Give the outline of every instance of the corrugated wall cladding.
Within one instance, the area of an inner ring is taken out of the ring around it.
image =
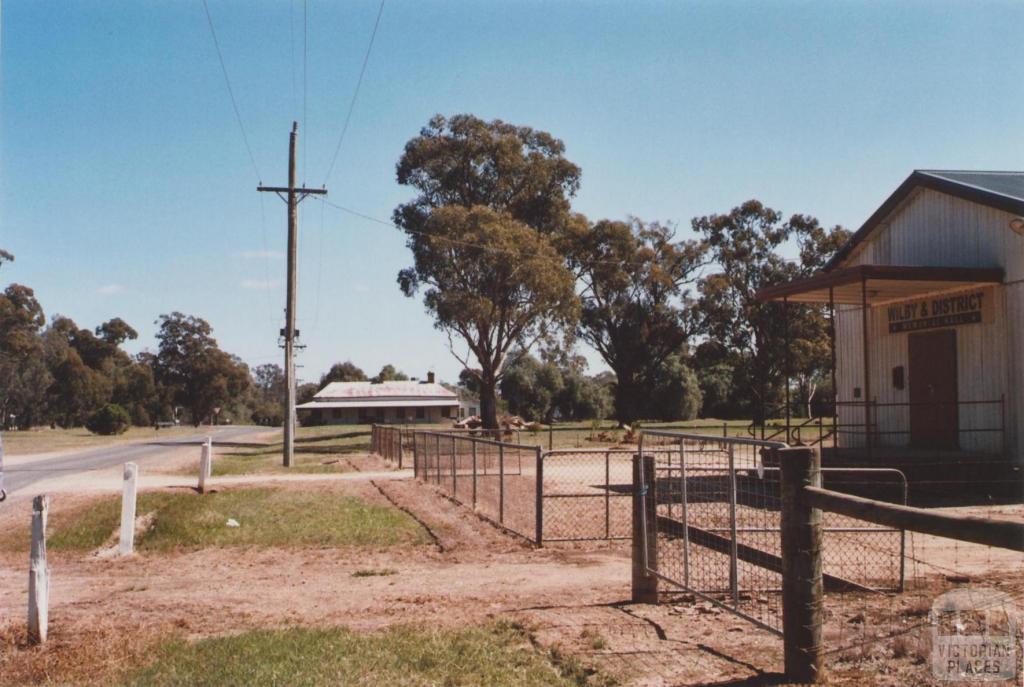
[[[1024,457],[1024,274],[1024,239],[1009,229],[1010,214],[926,189],[909,198],[844,266],[863,264],[977,267],[1002,267],[1005,271],[1005,285],[993,288],[993,321],[957,327],[958,389],[959,401],[990,401],[1005,397],[1006,434],[962,432],[960,438],[963,449],[1002,453],[1004,447],[1019,458]],[[907,334],[889,334],[885,306],[873,308],[869,324],[872,398],[880,403],[909,401],[909,383],[903,391],[892,388],[891,369],[899,364],[909,371]],[[861,308],[841,305],[837,309],[837,379],[840,402],[853,401],[853,387],[863,387]],[[885,433],[909,430],[909,411],[905,408],[878,409],[879,444],[898,445],[907,441],[909,435]],[[963,430],[1000,427],[1002,411],[998,405],[962,406],[958,417]],[[840,406],[840,423],[863,423],[863,409]],[[863,435],[844,435],[840,438],[847,447],[864,445]]]

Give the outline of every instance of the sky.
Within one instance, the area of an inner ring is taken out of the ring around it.
[[[285,185],[290,123],[299,122],[299,181],[328,188],[328,201],[386,222],[396,206],[415,195],[395,180],[395,165],[405,145],[436,114],[466,113],[546,130],[565,142],[566,156],[584,170],[573,208],[594,219],[636,217],[677,223],[679,238],[689,237],[692,217],[724,212],[753,197],[788,215],[799,211],[855,230],[914,168],[1021,169],[1024,162],[1024,56],[1019,48],[1024,2],[614,2],[386,1],[361,88],[334,169],[328,174],[381,2],[207,0],[242,125],[237,120],[201,0],[5,1],[0,10],[0,246],[17,257],[0,271],[0,288],[13,281],[33,287],[49,318],[61,313],[89,329],[112,317],[123,317],[141,333],[128,350],[153,349],[158,315],[178,311],[208,319],[221,346],[254,366],[282,360],[277,334],[283,324],[286,229],[285,204],[272,194],[257,193],[256,184]],[[315,381],[334,362],[350,359],[372,375],[387,362],[413,376],[456,380],[460,367],[418,299],[402,296],[395,277],[411,260],[400,231],[308,198],[301,204],[298,311],[300,380]],[[585,351],[594,373],[604,368],[595,354]]]

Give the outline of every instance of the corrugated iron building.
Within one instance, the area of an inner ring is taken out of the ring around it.
[[[301,424],[433,423],[437,423],[458,417],[459,401],[456,393],[435,382],[431,373],[427,381],[349,382],[332,382],[319,391],[310,402],[296,406]]]

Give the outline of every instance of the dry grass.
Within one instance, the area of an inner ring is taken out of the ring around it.
[[[133,427],[123,434],[115,436],[104,436],[93,434],[84,428],[60,429],[41,428],[22,431],[3,432],[4,452],[11,456],[95,448],[109,445],[148,441],[165,441],[169,439],[197,434],[200,430],[190,426],[179,426],[155,430],[151,427]]]

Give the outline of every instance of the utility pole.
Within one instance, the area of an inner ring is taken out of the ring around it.
[[[296,188],[295,182],[296,168],[296,160],[297,122],[293,122],[289,145],[288,180],[288,187],[267,187],[260,184],[257,189],[260,192],[273,192],[286,202],[288,207],[287,289],[286,304],[286,323],[280,333],[284,340],[285,360],[284,372],[286,389],[284,433],[283,466],[291,467],[294,450],[294,436],[296,420],[296,391],[294,354],[295,342],[299,335],[295,325],[297,270],[296,260],[298,224],[297,204],[310,195],[326,195],[326,189],[309,189],[304,187]]]

